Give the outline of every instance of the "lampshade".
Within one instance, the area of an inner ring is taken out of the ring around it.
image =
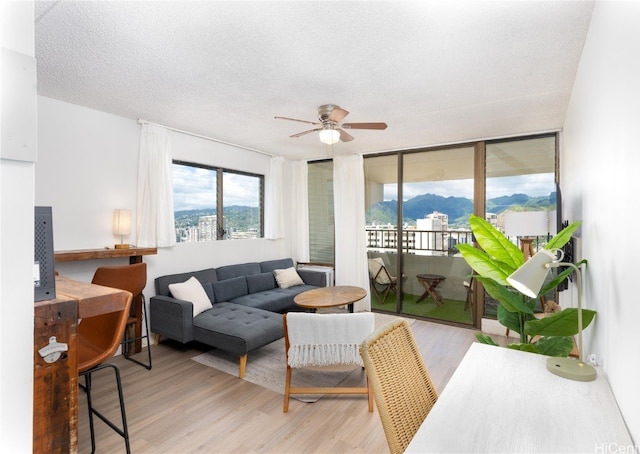
[[[506,212],[504,220],[505,234],[508,236],[541,236],[549,234],[549,223],[547,211],[527,211],[525,212]]]
[[[334,144],[338,142],[340,138],[340,133],[333,129],[324,129],[319,132],[319,137],[321,142],[330,145]]]
[[[556,257],[552,250],[542,249],[532,257],[506,279],[510,285],[520,292],[532,298],[535,298],[543,285],[549,270],[551,264]]]
[[[127,209],[115,209],[113,215],[113,233],[116,235],[129,235],[131,231],[131,210]]]

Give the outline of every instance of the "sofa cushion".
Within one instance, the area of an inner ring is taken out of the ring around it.
[[[246,279],[243,275],[238,277],[219,281],[212,284],[216,301],[221,302],[227,302],[237,298],[249,294]]]
[[[201,314],[193,319],[194,333],[194,339],[204,343],[238,355],[243,355],[250,351],[272,342],[283,337],[284,333],[281,315],[274,313],[231,303],[222,302],[215,304],[213,308]]]
[[[212,305],[201,283],[193,276],[183,283],[173,283],[168,286],[171,293],[174,298],[191,302],[193,306],[193,315],[194,317],[212,307]]]
[[[277,269],[273,271],[274,275],[279,287],[284,289],[304,284],[303,280],[293,267],[285,269]]]
[[[276,312],[282,313],[290,311],[301,310],[301,308],[294,303],[293,298],[299,293],[317,288],[316,286],[303,285],[301,286],[296,286],[285,289],[277,288],[247,295],[233,299],[231,303]]]
[[[284,269],[294,267],[293,259],[289,258],[281,259],[265,261],[260,263],[260,267],[262,272],[272,272],[277,269]]]
[[[269,272],[265,273],[261,273],[259,274],[246,276],[247,285],[249,294],[261,292],[266,290],[270,290],[276,288],[276,282],[273,273]]]
[[[218,281],[226,280],[237,277],[258,274],[262,273],[259,263],[253,262],[239,264],[223,266],[216,269],[216,275]]]
[[[216,270],[213,268],[203,270],[162,276],[155,279],[156,295],[170,296],[170,292],[168,288],[169,284],[185,282],[192,276],[194,276],[203,284],[210,282],[216,282],[217,280]]]

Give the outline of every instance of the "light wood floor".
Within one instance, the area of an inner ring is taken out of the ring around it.
[[[120,367],[124,386],[126,410],[133,453],[387,453],[388,449],[377,411],[368,413],[365,396],[326,396],[314,403],[304,403],[291,399],[289,413],[282,413],[283,399],[282,395],[195,362],[189,359],[210,348],[197,344],[184,346],[170,341],[164,341],[152,347],[153,367],[150,371],[119,356],[112,361]],[[474,338],[475,331],[416,320],[412,325],[413,332],[438,393],[442,391]],[[109,369],[94,375],[93,395],[96,408],[110,417],[119,417],[113,374]],[[96,417],[97,453],[124,453],[124,441]],[[91,452],[85,395],[79,392],[79,453]],[[146,360],[146,350],[138,355]]]

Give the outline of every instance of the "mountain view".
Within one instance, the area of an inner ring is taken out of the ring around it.
[[[468,219],[473,211],[473,202],[470,198],[458,197],[445,197],[429,193],[417,196],[403,203],[403,222],[409,225],[415,225],[416,221],[435,211],[448,215],[450,227],[468,227]],[[510,209],[514,211],[545,208],[554,210],[556,203],[556,193],[552,192],[548,196],[536,197],[531,197],[525,194],[514,194],[510,196],[503,196],[487,200],[486,212],[498,214]],[[379,202],[373,205],[366,212],[366,225],[395,225],[397,217],[397,200]]]
[[[470,198],[458,197],[446,197],[428,193],[412,198],[403,203],[404,222],[409,225],[415,225],[416,221],[435,211],[449,215],[449,227],[468,227],[468,219],[473,210],[473,202]],[[556,202],[556,193],[552,192],[548,196],[532,197],[525,194],[515,194],[508,196],[503,196],[487,200],[486,212],[499,214],[509,209],[516,211],[541,208],[554,209]],[[258,207],[236,206],[232,206],[224,208],[225,227],[230,231],[245,231],[259,228],[260,212]],[[376,203],[367,210],[366,217],[366,225],[394,225],[397,217],[397,202],[393,200]],[[200,217],[216,215],[216,209],[180,210],[174,213],[176,229],[197,227]]]

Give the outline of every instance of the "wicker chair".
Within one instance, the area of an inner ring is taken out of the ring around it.
[[[437,394],[407,322],[402,319],[391,323],[377,330],[362,343],[360,350],[368,377],[371,383],[375,400],[389,447],[391,453],[402,453],[406,448],[437,400]]]

